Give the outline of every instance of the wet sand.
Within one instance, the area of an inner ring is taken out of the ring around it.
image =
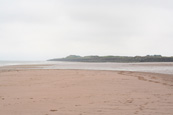
[[[0,115],[136,115],[173,115],[173,75],[169,75],[137,72],[117,71],[107,71],[85,70],[16,70],[0,70]]]

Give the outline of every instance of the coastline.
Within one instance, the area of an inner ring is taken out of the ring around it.
[[[134,114],[141,115],[164,115],[162,114],[169,115],[173,114],[173,75],[169,75],[150,73],[141,72],[119,71],[97,70],[77,70],[50,69],[6,69],[5,71],[1,70],[0,75],[0,114],[11,115],[21,115],[25,114],[32,115],[36,114],[39,115],[49,115],[56,114],[67,115],[102,115],[100,114],[109,115],[117,114],[130,115]]]

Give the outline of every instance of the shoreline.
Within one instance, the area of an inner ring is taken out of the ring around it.
[[[173,63],[68,63],[66,62],[64,63],[40,64],[18,65],[14,65],[0,66],[0,71],[3,70],[16,70],[33,69],[56,69],[54,70],[58,69],[62,70],[66,69],[71,70],[71,69],[78,70],[93,70],[110,71],[122,71],[139,72],[159,74],[172,75],[173,75]]]

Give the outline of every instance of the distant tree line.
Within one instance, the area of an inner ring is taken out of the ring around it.
[[[159,55],[155,55],[139,56],[133,56],[135,57],[129,56],[83,56],[85,57],[75,55],[72,55],[68,56],[64,58],[59,58],[47,60],[50,61],[63,61],[78,62],[173,62],[173,57],[166,57]]]

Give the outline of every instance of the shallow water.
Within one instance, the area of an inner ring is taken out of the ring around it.
[[[129,71],[133,71],[150,72],[155,73],[172,74],[173,76],[173,62],[169,63],[165,62],[159,63],[161,62],[157,63],[88,63],[72,62],[55,62],[56,64],[49,66],[44,67],[44,69],[81,69],[98,70],[114,70]]]
[[[27,65],[42,64],[44,65],[37,68],[33,68],[36,69],[79,69],[96,70],[113,70],[128,71],[132,71],[149,72],[155,73],[172,74],[173,76],[173,62],[156,62],[138,63],[93,63],[75,62],[62,62],[44,61],[22,61],[24,62],[18,61],[13,62],[5,61],[0,61],[0,66],[15,65]],[[43,66],[45,65],[46,63],[46,66]]]
[[[48,61],[50,62],[46,61],[0,61],[0,67],[4,66],[17,65],[29,65],[33,64],[31,65],[36,64],[50,64],[55,62],[52,62]]]

